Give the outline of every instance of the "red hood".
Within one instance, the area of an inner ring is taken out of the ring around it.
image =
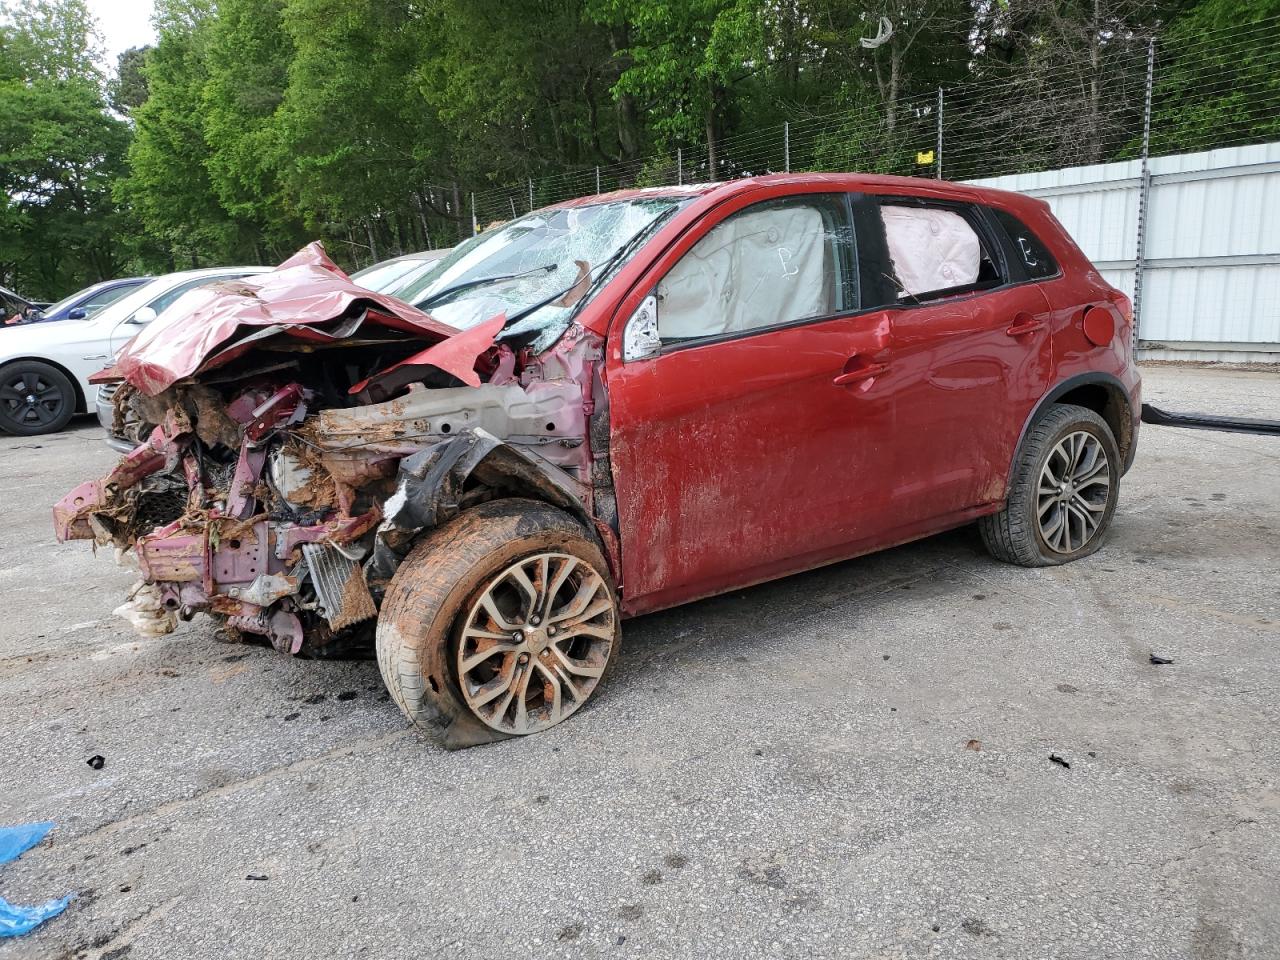
[[[268,337],[287,336],[312,342],[326,342],[350,337],[366,323],[410,334],[432,344],[454,335],[458,331],[397,300],[359,287],[327,256],[319,242],[307,246],[271,272],[229,281],[215,282],[188,292],[126,345],[111,368],[94,376],[93,381],[123,378],[145,395],[155,396],[186,376],[225,364]]]

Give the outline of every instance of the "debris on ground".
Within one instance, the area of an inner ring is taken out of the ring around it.
[[[53,899],[39,905],[27,907],[10,904],[0,896],[0,937],[15,937],[26,933],[47,920],[61,913],[73,897],[69,894],[59,899]],[[0,865],[16,859],[24,852],[39,843],[55,825],[52,821],[5,827],[0,827]]]
[[[105,758],[100,755],[94,755],[85,762],[94,770],[102,770],[105,764]]]
[[[1051,753],[1049,756],[1050,761],[1066,769],[1070,769],[1070,763],[1066,760],[1056,754]]]
[[[971,750],[976,752],[982,750],[982,741],[977,739],[969,739],[965,745],[965,749]]]
[[[1167,665],[1175,663],[1173,659],[1160,656],[1153,653],[1149,657],[1149,662],[1153,665]]]

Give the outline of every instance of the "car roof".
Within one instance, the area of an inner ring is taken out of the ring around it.
[[[591,205],[601,203],[661,197],[682,198],[710,198],[715,202],[763,188],[792,186],[808,187],[816,184],[844,192],[900,193],[905,195],[1015,206],[1040,202],[1021,194],[997,189],[926,178],[864,173],[809,173],[774,174],[742,178],[729,181],[627,189],[576,198],[552,205],[550,209]]]
[[[89,322],[100,323],[113,323],[130,315],[136,310],[175,287],[191,280],[207,277],[211,279],[229,275],[244,276],[269,272],[275,268],[259,266],[228,266],[175,272],[151,278],[124,296],[110,304],[90,318]]]

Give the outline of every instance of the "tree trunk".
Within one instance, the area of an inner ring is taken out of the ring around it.
[[[1090,63],[1087,148],[1088,162],[1095,163],[1100,160],[1100,45],[1101,23],[1101,0],[1093,0],[1093,19],[1090,31],[1089,59]]]

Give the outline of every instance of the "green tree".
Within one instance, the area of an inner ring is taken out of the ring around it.
[[[5,8],[9,24],[0,27],[0,187],[0,274],[37,295],[55,298],[85,284],[114,275],[121,266],[123,253],[120,241],[124,218],[112,199],[112,182],[122,174],[129,133],[127,126],[107,111],[98,70],[93,22],[82,0],[42,0],[19,9]]]
[[[251,226],[229,214],[220,203],[206,167],[210,151],[205,135],[203,90],[209,78],[208,49],[214,14],[211,0],[158,0],[156,14],[159,41],[146,58],[143,70],[149,97],[132,112],[136,128],[128,156],[130,173],[116,184],[116,197],[130,207],[151,237],[167,251],[168,269],[252,258],[255,234]]]
[[[1276,18],[1280,17],[1280,0],[1203,0],[1176,20],[1159,41],[1150,141],[1154,153],[1186,152],[1280,138],[1280,45],[1276,39]]]

